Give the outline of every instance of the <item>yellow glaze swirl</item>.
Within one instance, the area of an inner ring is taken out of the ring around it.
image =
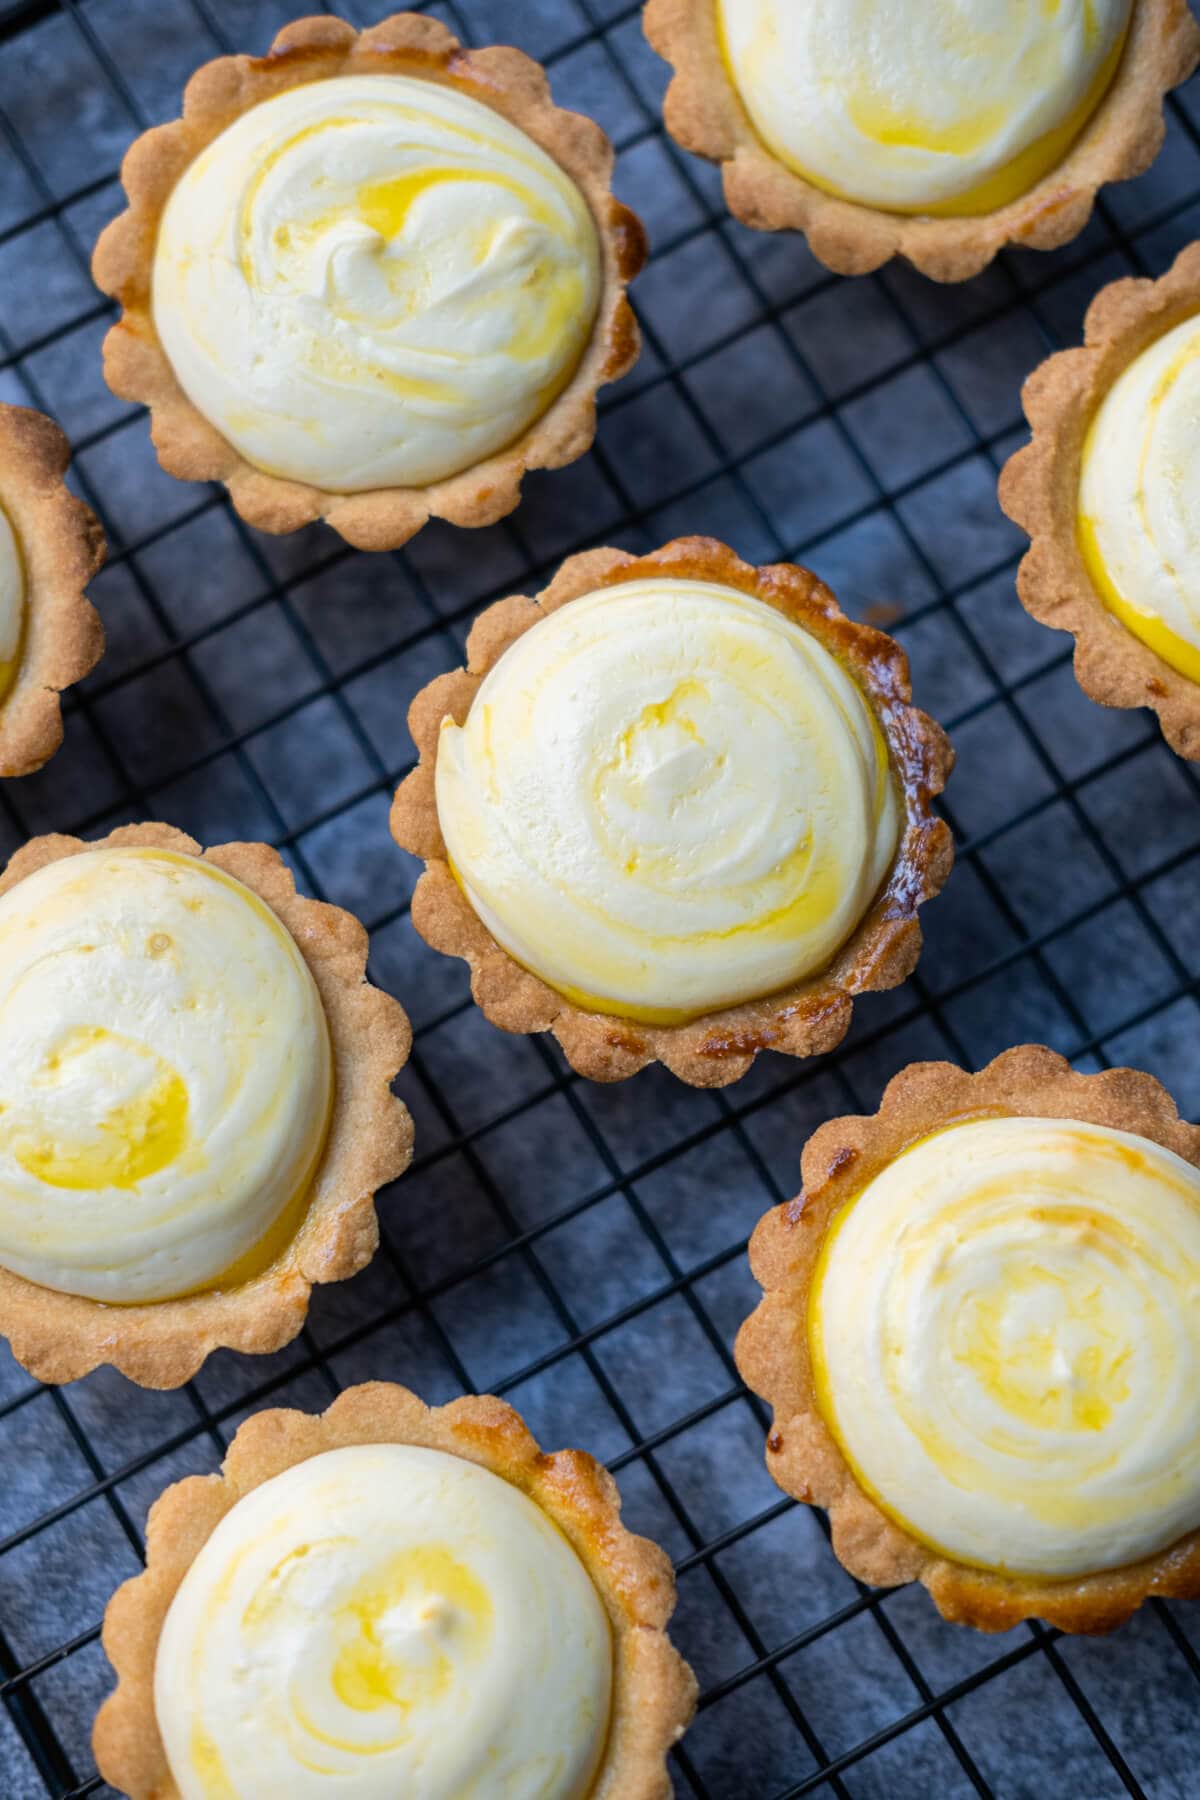
[[[452,868],[475,910],[508,953],[563,993],[598,1010],[669,1023],[782,988],[825,966],[865,913],[895,854],[901,809],[881,731],[857,683],[810,633],[765,604],[724,585],[653,577],[597,590],[551,613],[511,645],[481,684],[464,726],[443,721],[436,770],[437,809]]]
[[[332,1062],[324,1011],[311,975],[290,934],[257,895],[223,872],[191,856],[130,847],[93,850],[48,864],[0,896],[0,1265],[42,1285],[112,1303],[147,1302],[246,1277],[271,1261],[297,1229],[327,1129],[332,1090]]]
[[[279,94],[238,117],[185,171],[164,210],[154,263],[153,306],[158,337],[189,399],[249,461],[263,470],[344,494],[389,485],[427,485],[469,467],[512,441],[543,412],[574,372],[591,332],[599,296],[599,248],[591,213],[576,185],[540,147],[494,111],[445,85],[382,73],[317,81]]]
[[[0,699],[6,694],[14,679],[19,659],[26,600],[26,579],[21,548],[15,531],[2,505],[0,505]]]
[[[809,1334],[820,1409],[865,1491],[916,1537],[956,1560],[988,1568],[1065,1578],[1133,1563],[1200,1526],[1200,1173],[1176,1155],[1137,1135],[1071,1121],[1009,1117],[970,1121],[927,1138],[897,1158],[837,1214],[823,1248],[810,1298]]]
[[[1110,388],[1094,419],[1084,446],[1079,495],[1079,541],[1093,583],[1108,607],[1130,631],[1181,673],[1200,683],[1200,320],[1190,318],[1172,329],[1139,355]]]
[[[717,0],[719,29],[728,70],[754,127],[771,150],[804,178],[843,198],[901,213],[983,214],[1015,201],[1061,161],[1098,106],[1116,72],[1133,0],[763,0]]]
[[[488,1470],[438,1450],[381,1443],[331,1450],[292,1467],[246,1495],[220,1523],[186,1574],[166,1617],[157,1652],[154,1704],[168,1759],[182,1800],[467,1800],[580,1800],[590,1792],[608,1732],[612,1679],[612,1635],[600,1596],[572,1547],[537,1504]]]

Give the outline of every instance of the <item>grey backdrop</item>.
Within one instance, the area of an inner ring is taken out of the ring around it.
[[[129,817],[161,816],[210,841],[259,835],[281,846],[305,888],[356,909],[373,931],[373,975],[409,1008],[419,1036],[402,1088],[419,1126],[415,1168],[382,1205],[386,1248],[357,1281],[315,1294],[309,1329],[276,1358],[214,1357],[186,1391],[155,1396],[103,1371],[58,1393],[37,1389],[0,1347],[0,1785],[5,1800],[96,1792],[89,1723],[108,1680],[97,1627],[111,1587],[137,1568],[146,1506],[170,1479],[214,1466],[241,1416],[268,1402],[320,1408],[342,1383],[399,1377],[437,1401],[472,1386],[509,1395],[547,1444],[582,1443],[617,1470],[630,1523],[667,1543],[680,1567],[676,1636],[706,1691],[677,1768],[678,1791],[727,1800],[809,1793],[896,1800],[1197,1795],[1200,1611],[1153,1605],[1110,1641],[1068,1641],[1031,1627],[992,1640],[942,1625],[921,1591],[868,1595],[838,1568],[817,1517],[782,1500],[763,1471],[761,1413],[738,1386],[729,1345],[754,1297],[743,1242],[765,1206],[793,1193],[804,1136],[829,1113],[874,1108],[884,1081],[908,1060],[933,1054],[979,1063],[1011,1042],[1040,1037],[1090,1066],[1132,1060],[1162,1077],[1190,1115],[1199,1112],[1200,800],[1195,773],[1165,750],[1148,714],[1103,712],[1074,687],[1067,640],[1028,622],[1012,591],[1020,542],[994,501],[996,469],[1020,437],[1019,382],[1053,345],[1077,341],[1084,306],[1100,284],[1129,271],[1159,274],[1200,223],[1196,86],[1171,103],[1168,145],[1149,175],[1109,192],[1084,237],[1057,255],[1009,254],[977,281],[943,290],[900,267],[850,283],[822,271],[798,237],[755,235],[727,219],[713,171],[677,151],[658,128],[664,75],[627,0],[466,0],[430,7],[474,43],[507,38],[549,62],[557,100],[596,115],[620,146],[618,192],[647,220],[655,255],[634,293],[647,339],[637,370],[605,398],[598,449],[568,471],[532,478],[513,520],[476,535],[431,526],[403,554],[364,557],[321,528],[273,541],[242,527],[217,491],[173,482],[157,470],[143,417],[104,389],[98,352],[109,314],[86,274],[95,233],[121,206],[115,167],[139,128],[175,114],[186,74],[220,48],[264,49],[277,24],[312,7],[241,0],[0,0],[0,397],[53,411],[73,437],[78,485],[104,517],[113,557],[95,586],[110,649],[69,713],[66,747],[44,772],[0,791],[0,850],[51,828],[96,834]],[[721,1096],[688,1091],[656,1071],[609,1090],[576,1081],[551,1045],[499,1035],[470,1006],[461,966],[428,953],[406,918],[415,868],[387,836],[388,796],[412,756],[403,713],[417,687],[458,660],[474,610],[500,593],[536,589],[563,554],[604,540],[638,548],[690,529],[723,535],[748,557],[803,559],[833,584],[849,612],[891,622],[913,659],[917,698],[952,730],[960,758],[947,803],[961,858],[945,897],[929,909],[921,976],[896,994],[866,999],[843,1051],[815,1068],[772,1057]],[[364,24],[393,9],[373,1],[340,9]]]

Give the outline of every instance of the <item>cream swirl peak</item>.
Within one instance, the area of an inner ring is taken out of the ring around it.
[[[153,320],[164,351],[190,400],[248,461],[265,471],[340,493],[435,483],[502,449],[543,413],[574,372],[590,335],[599,300],[601,262],[595,225],[579,188],[546,152],[494,110],[444,84],[381,73],[320,80],[280,93],[237,118],[185,170],[163,213],[154,261]]]
[[[22,553],[14,528],[0,504],[0,698],[8,690],[14,677],[20,649],[26,602],[26,578]]]
[[[765,603],[722,584],[654,576],[599,589],[548,614],[511,645],[481,683],[464,725],[443,722],[436,764],[437,812],[451,865],[470,903],[504,950],[568,997],[596,1010],[667,1024],[781,989],[825,967],[859,922],[885,877],[899,842],[901,809],[885,742],[867,699],[850,674],[809,632]]]
[[[800,175],[844,198],[899,212],[986,213],[1017,199],[1061,160],[1103,97],[1117,67],[1132,7],[1127,0],[903,0],[716,0],[722,44],[731,77],[754,127],[771,150]]]
[[[1200,1172],[1173,1153],[1135,1134],[1067,1120],[999,1116],[951,1126],[916,1144],[876,1176],[831,1222],[811,1289],[808,1324],[819,1407],[863,1489],[912,1535],[951,1558],[993,1570],[1066,1578],[1118,1567],[1160,1551],[1200,1525]]]
[[[1113,384],[1096,414],[1084,447],[1079,496],[1079,540],[1090,574],[1105,603],[1128,629],[1187,677],[1200,682],[1200,319],[1184,320],[1141,353]]]
[[[324,1011],[311,974],[290,934],[258,896],[212,865],[178,853],[127,847],[88,851],[46,865],[0,895],[0,1265],[44,1286],[113,1303],[161,1300],[258,1271],[297,1229],[328,1125],[333,1068]]]
[[[440,1450],[378,1443],[327,1451],[288,1469],[244,1496],[217,1526],[184,1578],[164,1622],[156,1660],[155,1708],[170,1767],[183,1800],[254,1800],[265,1794],[317,1800],[334,1791],[345,1800],[453,1800],[520,1795],[539,1800],[582,1800],[592,1786],[608,1732],[612,1682],[612,1633],[597,1591],[571,1545],[534,1501],[490,1471]]]

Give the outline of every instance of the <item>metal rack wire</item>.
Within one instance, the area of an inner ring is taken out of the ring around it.
[[[93,236],[120,205],[116,162],[130,136],[173,111],[190,68],[225,49],[260,48],[304,0],[0,0],[0,396],[53,412],[72,435],[77,485],[104,519],[113,555],[97,587],[110,653],[69,707],[67,745],[44,773],[0,790],[0,849],[50,828],[95,836],[125,818],[165,817],[207,840],[264,836],[284,850],[305,890],[351,905],[372,929],[374,978],[403,999],[419,1029],[403,1090],[419,1125],[415,1169],[383,1204],[384,1250],[356,1282],[316,1295],[308,1327],[292,1349],[266,1360],[218,1355],[180,1395],[135,1394],[110,1371],[49,1391],[0,1360],[0,1789],[7,1798],[101,1794],[87,1735],[108,1678],[97,1635],[107,1593],[139,1564],[145,1506],[171,1478],[215,1466],[240,1418],[264,1404],[323,1405],[343,1384],[369,1376],[406,1380],[432,1400],[472,1387],[510,1394],[546,1443],[583,1443],[618,1472],[630,1522],[672,1549],[681,1588],[676,1637],[702,1679],[700,1716],[677,1756],[678,1790],[716,1800],[823,1793],[845,1796],[1194,1794],[1200,1634],[1188,1610],[1153,1602],[1116,1641],[1094,1645],[1030,1625],[991,1641],[942,1626],[920,1593],[861,1590],[837,1568],[817,1517],[779,1497],[762,1469],[763,1410],[739,1386],[729,1345],[754,1297],[743,1246],[758,1213],[793,1192],[803,1137],[830,1112],[872,1109],[889,1074],[923,1054],[978,1064],[1010,1042],[1037,1036],[1089,1066],[1127,1060],[1154,1069],[1196,1114],[1200,800],[1195,771],[1166,752],[1148,715],[1103,713],[1073,687],[1067,642],[1028,623],[1011,592],[1019,542],[994,505],[995,470],[1019,435],[1018,381],[1052,347],[1075,338],[1090,293],[1120,272],[1159,273],[1200,222],[1197,87],[1171,100],[1169,142],[1151,174],[1107,196],[1082,239],[1056,256],[1008,255],[976,282],[942,291],[900,269],[848,284],[820,270],[798,239],[754,236],[726,218],[715,177],[661,134],[662,68],[645,47],[629,0],[463,0],[429,7],[470,41],[514,40],[548,63],[557,100],[597,115],[620,148],[618,190],[649,222],[655,254],[635,293],[647,341],[639,369],[605,400],[597,449],[573,469],[533,480],[514,519],[477,535],[432,527],[396,556],[358,557],[321,529],[267,541],[241,525],[219,491],[168,482],[155,468],[143,418],[102,389],[97,349],[110,312],[86,277]],[[852,610],[888,623],[911,652],[918,699],[952,729],[961,759],[947,802],[961,863],[929,921],[919,978],[864,1005],[844,1049],[813,1068],[767,1057],[741,1085],[714,1097],[650,1073],[611,1091],[578,1082],[551,1045],[496,1034],[471,1007],[461,969],[425,951],[405,919],[413,873],[386,835],[386,800],[411,759],[403,707],[434,671],[457,664],[471,615],[492,597],[537,588],[564,554],[607,540],[638,548],[695,528],[727,537],[746,555],[811,563]],[[337,9],[364,24],[393,8],[373,1]]]

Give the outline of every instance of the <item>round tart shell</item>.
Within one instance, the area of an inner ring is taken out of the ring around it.
[[[95,515],[68,491],[64,479],[70,456],[67,438],[52,420],[33,410],[0,403],[0,503],[18,537],[26,587],[22,641],[13,684],[0,701],[0,777],[24,776],[43,766],[61,745],[63,734],[60,694],[91,671],[104,651],[104,636],[97,613],[83,592],[106,558],[105,536]]]
[[[1181,1120],[1168,1092],[1147,1073],[1122,1068],[1084,1076],[1048,1048],[1031,1045],[1008,1050],[975,1075],[941,1062],[912,1064],[887,1085],[878,1114],[829,1120],[810,1138],[803,1151],[801,1195],[763,1216],[750,1241],[751,1265],[765,1296],[738,1336],[735,1356],[744,1379],[774,1410],[765,1459],[772,1477],[788,1495],[829,1511],[834,1552],[853,1577],[882,1587],[921,1581],[944,1618],[992,1633],[1034,1616],[1071,1633],[1104,1633],[1123,1623],[1148,1596],[1200,1597],[1200,1531],[1150,1557],[1118,1569],[1061,1580],[1001,1574],[956,1563],[922,1544],[881,1511],[859,1486],[818,1407],[809,1355],[807,1319],[811,1283],[821,1246],[834,1215],[907,1147],[939,1128],[981,1117],[1029,1116],[1073,1119],[1142,1135],[1200,1168],[1200,1129]]]
[[[443,1451],[488,1469],[527,1495],[560,1527],[588,1571],[610,1619],[614,1648],[612,1727],[590,1800],[668,1800],[672,1790],[665,1757],[691,1720],[697,1694],[693,1673],[667,1640],[665,1628],[675,1605],[675,1587],[670,1561],[658,1546],[627,1531],[620,1522],[620,1499],[613,1477],[588,1454],[574,1449],[544,1454],[513,1407],[491,1396],[469,1396],[432,1410],[404,1387],[378,1381],[349,1389],[321,1416],[280,1409],[258,1413],[239,1428],[218,1475],[190,1477],[168,1488],[152,1507],[147,1526],[147,1570],[118,1589],[106,1611],[102,1640],[119,1682],[97,1717],[93,1746],[104,1779],[134,1800],[178,1800],[179,1790],[169,1771],[154,1711],[154,1663],[164,1619],[183,1578],[215,1527],[243,1496],[281,1472],[320,1453],[347,1446],[380,1443],[415,1445]]]
[[[1157,281],[1128,277],[1102,288],[1086,311],[1084,346],[1057,353],[1033,371],[1024,384],[1021,401],[1032,432],[1032,441],[1011,457],[1000,475],[999,497],[1005,513],[1029,535],[1032,543],[1018,570],[1017,590],[1026,612],[1043,624],[1074,634],[1074,672],[1081,688],[1093,700],[1115,708],[1149,707],[1156,711],[1167,743],[1183,758],[1200,761],[1200,686],[1159,657],[1116,618],[1095,588],[1079,548],[1077,526],[1082,458],[1088,429],[1099,406],[1120,375],[1150,345],[1183,320],[1200,314],[1200,246],[1198,242],[1181,251],[1170,271]]]
[[[870,272],[899,254],[934,281],[955,282],[975,276],[1007,244],[1036,249],[1055,249],[1076,237],[1088,221],[1099,187],[1140,174],[1155,158],[1164,137],[1164,94],[1188,77],[1200,59],[1200,32],[1184,0],[1136,0],[1124,53],[1108,91],[1064,159],[1022,197],[990,213],[961,217],[898,214],[833,196],[796,173],[769,150],[753,126],[734,85],[719,46],[715,0],[648,0],[643,17],[650,44],[675,70],[665,101],[666,127],[681,146],[721,165],[726,203],[734,216],[756,229],[804,231],[814,255],[828,268],[844,276]]]
[[[953,765],[953,751],[940,727],[912,705],[907,658],[892,638],[845,618],[828,588],[807,570],[788,564],[754,568],[713,538],[681,538],[642,558],[607,547],[568,558],[548,588],[533,599],[517,596],[495,603],[478,618],[468,639],[468,667],[437,678],[418,694],[409,711],[409,726],[421,759],[396,792],[390,826],[398,844],[426,861],[412,901],[412,923],[431,947],[469,962],[473,998],[493,1024],[514,1033],[553,1032],[576,1071],[599,1082],[624,1079],[657,1059],[692,1086],[720,1087],[746,1074],[759,1050],[769,1048],[802,1057],[834,1049],[849,1028],[854,994],[898,986],[916,965],[922,939],[916,909],[940,890],[954,861],[951,834],[931,808]],[[853,675],[881,726],[907,816],[900,845],[884,885],[852,935],[823,972],[776,994],[706,1014],[684,1025],[655,1026],[578,1007],[509,956],[474,912],[449,868],[437,814],[435,776],[440,726],[447,715],[463,724],[484,677],[511,645],[547,614],[596,589],[655,576],[723,583],[757,598],[807,629]]]
[[[516,507],[525,471],[563,466],[587,451],[595,435],[596,389],[626,372],[636,359],[641,341],[624,289],[646,259],[641,222],[611,196],[612,148],[601,128],[588,118],[554,107],[542,67],[517,49],[501,47],[469,52],[438,20],[402,12],[363,32],[329,15],[298,20],[280,31],[266,57],[228,56],[201,66],[186,86],[182,119],[147,131],[129,148],[121,170],[130,207],[104,230],[93,257],[93,279],[124,311],[105,341],[104,377],[115,395],[150,407],[152,439],[163,469],[182,480],[223,480],[241,517],[266,532],[285,533],[322,518],[356,547],[377,551],[402,545],[432,517],[469,527],[490,525]],[[575,181],[591,210],[601,248],[601,292],[592,337],[570,382],[547,410],[508,447],[457,474],[420,488],[390,487],[343,495],[266,473],[247,461],[192,404],[180,385],[156,335],[152,314],[153,267],[160,217],[179,178],[200,152],[240,115],[284,90],[334,76],[400,74],[449,86],[503,115],[541,146]]]
[[[413,1126],[406,1108],[390,1091],[392,1080],[407,1060],[412,1036],[401,1005],[366,983],[367,933],[355,918],[339,908],[297,896],[291,871],[275,851],[262,843],[231,843],[203,851],[195,839],[158,823],[123,827],[94,843],[56,834],[33,839],[13,856],[0,879],[0,895],[48,863],[95,849],[143,846],[202,858],[253,889],[289,931],[315,980],[328,1024],[334,1063],[334,1100],[329,1135],[313,1181],[308,1213],[292,1243],[265,1271],[241,1285],[153,1303],[113,1305],[43,1287],[0,1267],[0,1329],[22,1366],[43,1382],[66,1383],[108,1363],[145,1388],[175,1388],[191,1378],[210,1353],[221,1346],[248,1353],[271,1353],[293,1340],[305,1321],[312,1285],[349,1278],[368,1263],[378,1245],[375,1191],[403,1173],[412,1157]]]

